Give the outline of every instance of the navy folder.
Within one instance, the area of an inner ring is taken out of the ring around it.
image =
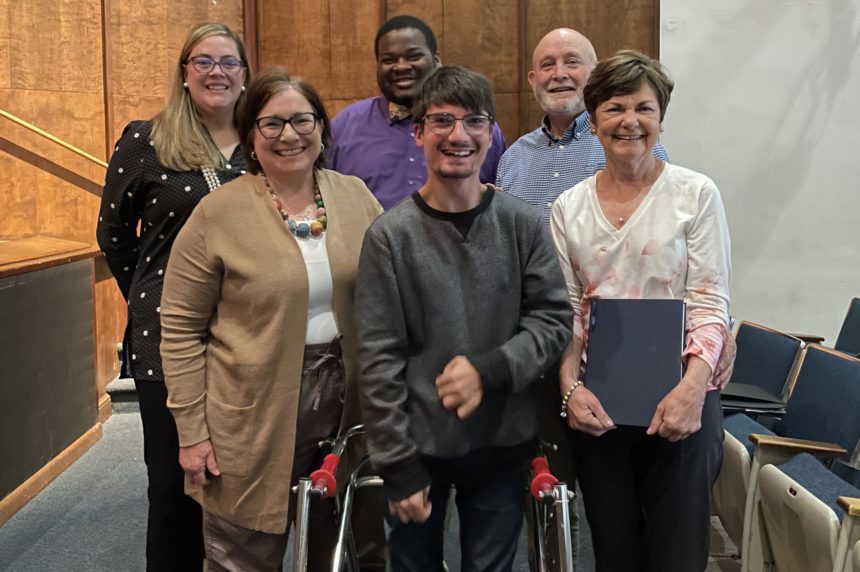
[[[592,299],[591,304],[586,365],[585,384],[599,399],[604,409],[616,425],[649,426],[657,405],[679,382],[683,374],[682,353],[684,345],[685,323],[685,308],[683,300],[623,299]]]

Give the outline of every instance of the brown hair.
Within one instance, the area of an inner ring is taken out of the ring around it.
[[[487,113],[491,118],[491,124],[495,119],[496,109],[494,95],[488,80],[483,74],[460,65],[444,65],[435,69],[425,80],[421,88],[420,93],[412,109],[412,114],[416,121],[423,121],[427,109],[432,105],[454,104],[472,113]]]
[[[261,172],[261,164],[251,156],[253,145],[257,116],[275,94],[285,89],[294,89],[307,99],[316,115],[318,123],[322,125],[321,139],[323,144],[327,145],[330,140],[330,122],[321,97],[310,83],[299,77],[290,76],[283,68],[277,67],[265,72],[255,79],[247,89],[245,101],[239,111],[238,131],[242,143],[248,171],[254,174]],[[325,157],[321,151],[314,165],[317,170],[325,167]]]
[[[199,25],[190,31],[183,46],[176,66],[172,88],[167,105],[154,117],[152,139],[155,152],[160,163],[166,167],[178,171],[186,171],[209,167],[215,169],[223,168],[224,160],[199,117],[188,90],[184,88],[184,67],[192,51],[197,44],[210,37],[217,36],[227,37],[235,42],[240,59],[245,65],[245,84],[251,81],[251,72],[247,65],[246,51],[240,37],[227,26],[219,23],[207,23]],[[244,97],[244,92],[239,97],[234,108],[234,119]]]
[[[616,96],[633,94],[646,82],[652,87],[656,95],[660,110],[660,120],[663,120],[674,85],[663,66],[656,60],[640,52],[633,50],[621,50],[611,57],[600,61],[594,68],[584,89],[584,102],[590,118],[595,118],[596,109],[600,104]]]

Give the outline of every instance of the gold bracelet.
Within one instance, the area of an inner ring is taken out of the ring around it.
[[[575,390],[584,385],[584,381],[578,380],[572,385],[572,387],[566,391],[562,398],[561,410],[560,415],[563,419],[568,417],[567,409],[567,405]]]

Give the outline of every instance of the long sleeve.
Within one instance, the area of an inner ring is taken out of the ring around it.
[[[385,481],[388,497],[397,500],[405,498],[429,484],[429,477],[420,461],[416,444],[410,436],[407,409],[408,391],[405,378],[405,372],[408,354],[408,340],[406,324],[389,246],[383,236],[377,236],[372,226],[365,235],[360,257],[356,286],[355,306],[360,367],[362,416],[369,429],[371,456],[374,465]]]
[[[554,242],[558,260],[567,287],[568,297],[573,310],[573,335],[585,342],[585,329],[584,314],[581,306],[582,294],[582,285],[576,273],[579,266],[575,253],[569,251],[566,233],[565,214],[565,206],[561,203],[556,203],[553,207],[550,221],[552,238]]]
[[[712,181],[708,180],[704,185],[698,197],[698,214],[686,237],[688,257],[687,263],[686,296],[689,340],[683,355],[697,355],[703,359],[714,369],[728,334],[730,273],[730,238],[725,214],[718,190]]]
[[[180,446],[188,446],[210,438],[205,415],[206,391],[206,342],[210,323],[218,301],[221,286],[222,270],[220,263],[208,250],[205,207],[196,208],[175,240],[164,281],[161,308],[162,337],[161,350],[165,380],[168,390],[167,404],[173,415],[178,429]]]
[[[139,123],[135,122],[126,127],[117,145],[107,170],[106,179],[101,202],[96,233],[98,243],[123,295],[127,301],[137,262],[140,242],[137,232],[144,192],[141,187],[144,171],[143,161],[137,159],[149,151],[148,133],[143,138],[136,133]]]
[[[547,230],[536,216],[534,220],[534,230],[528,244],[522,276],[522,297],[518,332],[498,348],[506,359],[510,372],[510,383],[481,379],[486,384],[490,381],[489,390],[517,393],[535,381],[559,357],[570,340],[572,311],[565,288],[564,279]]]

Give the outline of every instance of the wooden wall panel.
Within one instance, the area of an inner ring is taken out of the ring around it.
[[[259,58],[261,71],[273,66],[284,66],[290,74],[302,76],[312,84],[324,99],[329,99],[331,91],[330,26],[329,0],[260,0],[257,5],[259,24],[258,32],[259,42]],[[356,8],[361,3],[344,3],[343,9],[346,14],[354,16]]]
[[[7,12],[10,49],[10,87],[17,89],[94,93],[100,93],[102,88],[101,47],[101,14],[99,1],[68,2],[63,0],[12,1]]]
[[[11,36],[9,12],[10,10],[10,0],[0,0],[0,89],[7,89],[11,87],[11,69],[10,50]]]
[[[429,25],[437,39],[438,49],[443,63],[448,63],[446,60],[447,54],[444,49],[446,45],[444,8],[445,2],[441,0],[387,0],[385,14],[376,27],[374,34],[381,24],[394,16],[406,14],[420,18]]]
[[[344,10],[344,6],[352,7],[353,3],[348,0],[333,1],[330,17],[330,29],[338,32],[332,35],[330,49],[331,87],[328,97],[333,100],[338,99],[358,99],[370,97],[377,93],[376,68],[374,41],[383,13],[383,0],[366,0],[357,4],[353,10]]]

